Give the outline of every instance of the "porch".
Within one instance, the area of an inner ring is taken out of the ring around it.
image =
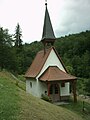
[[[48,68],[47,69],[40,77],[39,80],[46,83],[47,85],[47,94],[51,99],[53,102],[62,101],[69,99],[70,95],[70,90],[73,94],[74,103],[75,102],[77,102],[76,88],[76,84],[77,78],[61,70],[56,66],[52,66]]]
[[[72,80],[74,81],[63,81],[51,82],[47,82],[47,95],[51,98],[52,102],[64,102],[65,100],[65,102],[69,100],[72,92],[73,94],[73,98],[74,102],[77,102],[76,87],[76,80]],[[63,93],[62,89],[63,91],[63,88],[66,93],[65,94],[61,94]]]

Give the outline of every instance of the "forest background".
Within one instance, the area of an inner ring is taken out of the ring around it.
[[[54,45],[59,54],[63,61],[65,65],[67,70],[69,73],[78,77],[77,86],[77,87],[79,94],[83,94],[90,95],[90,32],[88,29],[87,31],[62,37],[56,39],[55,45]],[[11,72],[15,75],[19,75],[22,74],[24,75],[28,68],[31,64],[37,52],[43,49],[43,45],[41,42],[35,41],[29,44],[30,43],[25,43],[23,44],[22,36],[22,32],[19,24],[18,23],[15,29],[15,34],[13,35],[9,34],[9,30],[7,29],[3,29],[3,27],[0,27],[0,68],[1,72],[4,68],[5,69]]]

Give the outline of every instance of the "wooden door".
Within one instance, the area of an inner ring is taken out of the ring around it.
[[[51,84],[50,89],[50,96],[53,102],[60,101],[60,90],[59,92],[60,88],[59,90],[59,85],[57,84]]]

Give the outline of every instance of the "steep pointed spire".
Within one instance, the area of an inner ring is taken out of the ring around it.
[[[51,43],[53,45],[55,41],[55,37],[53,29],[50,18],[49,13],[47,7],[47,3],[45,3],[46,7],[45,15],[44,22],[43,30],[42,39],[41,41],[44,43],[44,47],[46,43]]]

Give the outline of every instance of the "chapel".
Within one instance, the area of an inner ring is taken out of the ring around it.
[[[71,94],[71,92],[72,90],[74,102],[77,102],[76,89],[76,85],[77,77],[74,76],[68,73],[62,60],[60,56],[54,46],[54,45],[56,38],[53,29],[51,21],[48,10],[47,5],[47,3],[45,3],[45,8],[46,6],[44,21],[42,37],[41,41],[43,45],[43,50],[39,51],[34,59],[32,63],[28,69],[25,75],[26,79],[26,92],[32,94],[34,96],[41,98],[43,93],[43,95],[46,94],[50,97],[53,102],[68,100]]]

